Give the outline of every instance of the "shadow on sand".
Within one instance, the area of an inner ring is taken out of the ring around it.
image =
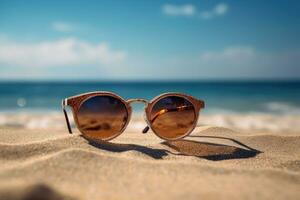
[[[161,159],[169,154],[176,155],[189,156],[193,156],[210,160],[215,161],[234,159],[243,159],[253,157],[257,155],[262,152],[246,145],[234,139],[230,138],[214,136],[189,136],[189,138],[211,138],[215,139],[228,140],[236,144],[238,146],[232,146],[218,143],[202,142],[189,139],[183,139],[175,141],[165,141],[161,143],[162,145],[170,148],[172,150],[154,148],[133,144],[127,144],[113,143],[105,141],[93,139],[82,136],[89,142],[89,144],[100,149],[114,152],[137,151],[141,153],[145,154],[155,159]],[[176,152],[171,151],[175,150]]]
[[[114,143],[101,140],[93,139],[80,135],[84,138],[89,142],[89,144],[100,149],[109,151],[113,152],[117,152],[136,151],[147,155],[155,159],[162,159],[163,157],[169,155],[167,154],[172,152],[162,149],[157,149],[139,145],[133,144],[128,144]]]
[[[220,143],[202,142],[188,139],[184,139],[176,141],[166,141],[162,143],[162,144],[167,146],[177,151],[182,155],[190,156],[194,156],[214,161],[234,159],[239,159],[255,157],[257,155],[262,152],[258,150],[244,144],[234,139],[225,137],[211,136],[189,136],[189,138],[206,138],[224,140],[228,140],[239,146],[224,145]]]

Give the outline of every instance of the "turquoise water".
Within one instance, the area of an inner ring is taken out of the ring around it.
[[[57,111],[61,109],[60,104],[62,99],[66,97],[97,90],[108,91],[114,92],[126,99],[131,98],[144,98],[150,100],[161,93],[168,92],[181,92],[192,95],[198,98],[203,99],[206,103],[205,113],[260,113],[283,114],[300,114],[300,81],[286,82],[267,82],[257,81],[248,82],[218,81],[216,82],[210,81],[204,82],[0,82],[0,112],[17,112],[28,111],[32,112],[49,111]],[[135,109],[140,112],[143,105],[136,105]]]

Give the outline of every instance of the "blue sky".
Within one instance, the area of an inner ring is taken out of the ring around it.
[[[196,1],[171,0],[167,1],[116,1],[112,0],[104,1],[22,1],[0,0],[0,79],[60,79],[67,80],[82,79],[105,80],[145,80],[162,79],[171,80],[234,79],[259,79],[263,78],[274,79],[300,78],[300,2],[296,0],[283,1],[235,1],[200,0]]]

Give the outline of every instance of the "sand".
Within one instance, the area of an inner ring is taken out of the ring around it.
[[[188,137],[183,140],[174,142],[165,142],[159,139],[150,131],[146,134],[142,134],[140,130],[131,126],[120,136],[110,142],[89,141],[80,136],[78,132],[70,136],[66,130],[50,129],[52,128],[30,130],[22,128],[0,128],[0,200],[39,199],[49,199],[53,200],[68,199],[90,200],[97,199],[173,199],[300,199],[300,134],[292,132],[250,131],[239,131],[221,127],[203,126],[199,127]]]

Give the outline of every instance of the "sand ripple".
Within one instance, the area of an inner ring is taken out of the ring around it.
[[[255,133],[247,134],[223,128],[211,127],[199,127],[192,136],[180,141],[170,142],[164,142],[157,138],[151,133],[144,135],[138,132],[126,132],[119,138],[110,142],[103,142],[85,139],[78,134],[70,135],[63,131],[39,130],[30,131],[22,130],[0,130],[0,199],[14,200],[19,199],[148,199],[198,199],[202,197],[206,199],[244,199],[297,199],[300,194],[299,190],[300,180],[300,136],[291,134],[274,134]]]

